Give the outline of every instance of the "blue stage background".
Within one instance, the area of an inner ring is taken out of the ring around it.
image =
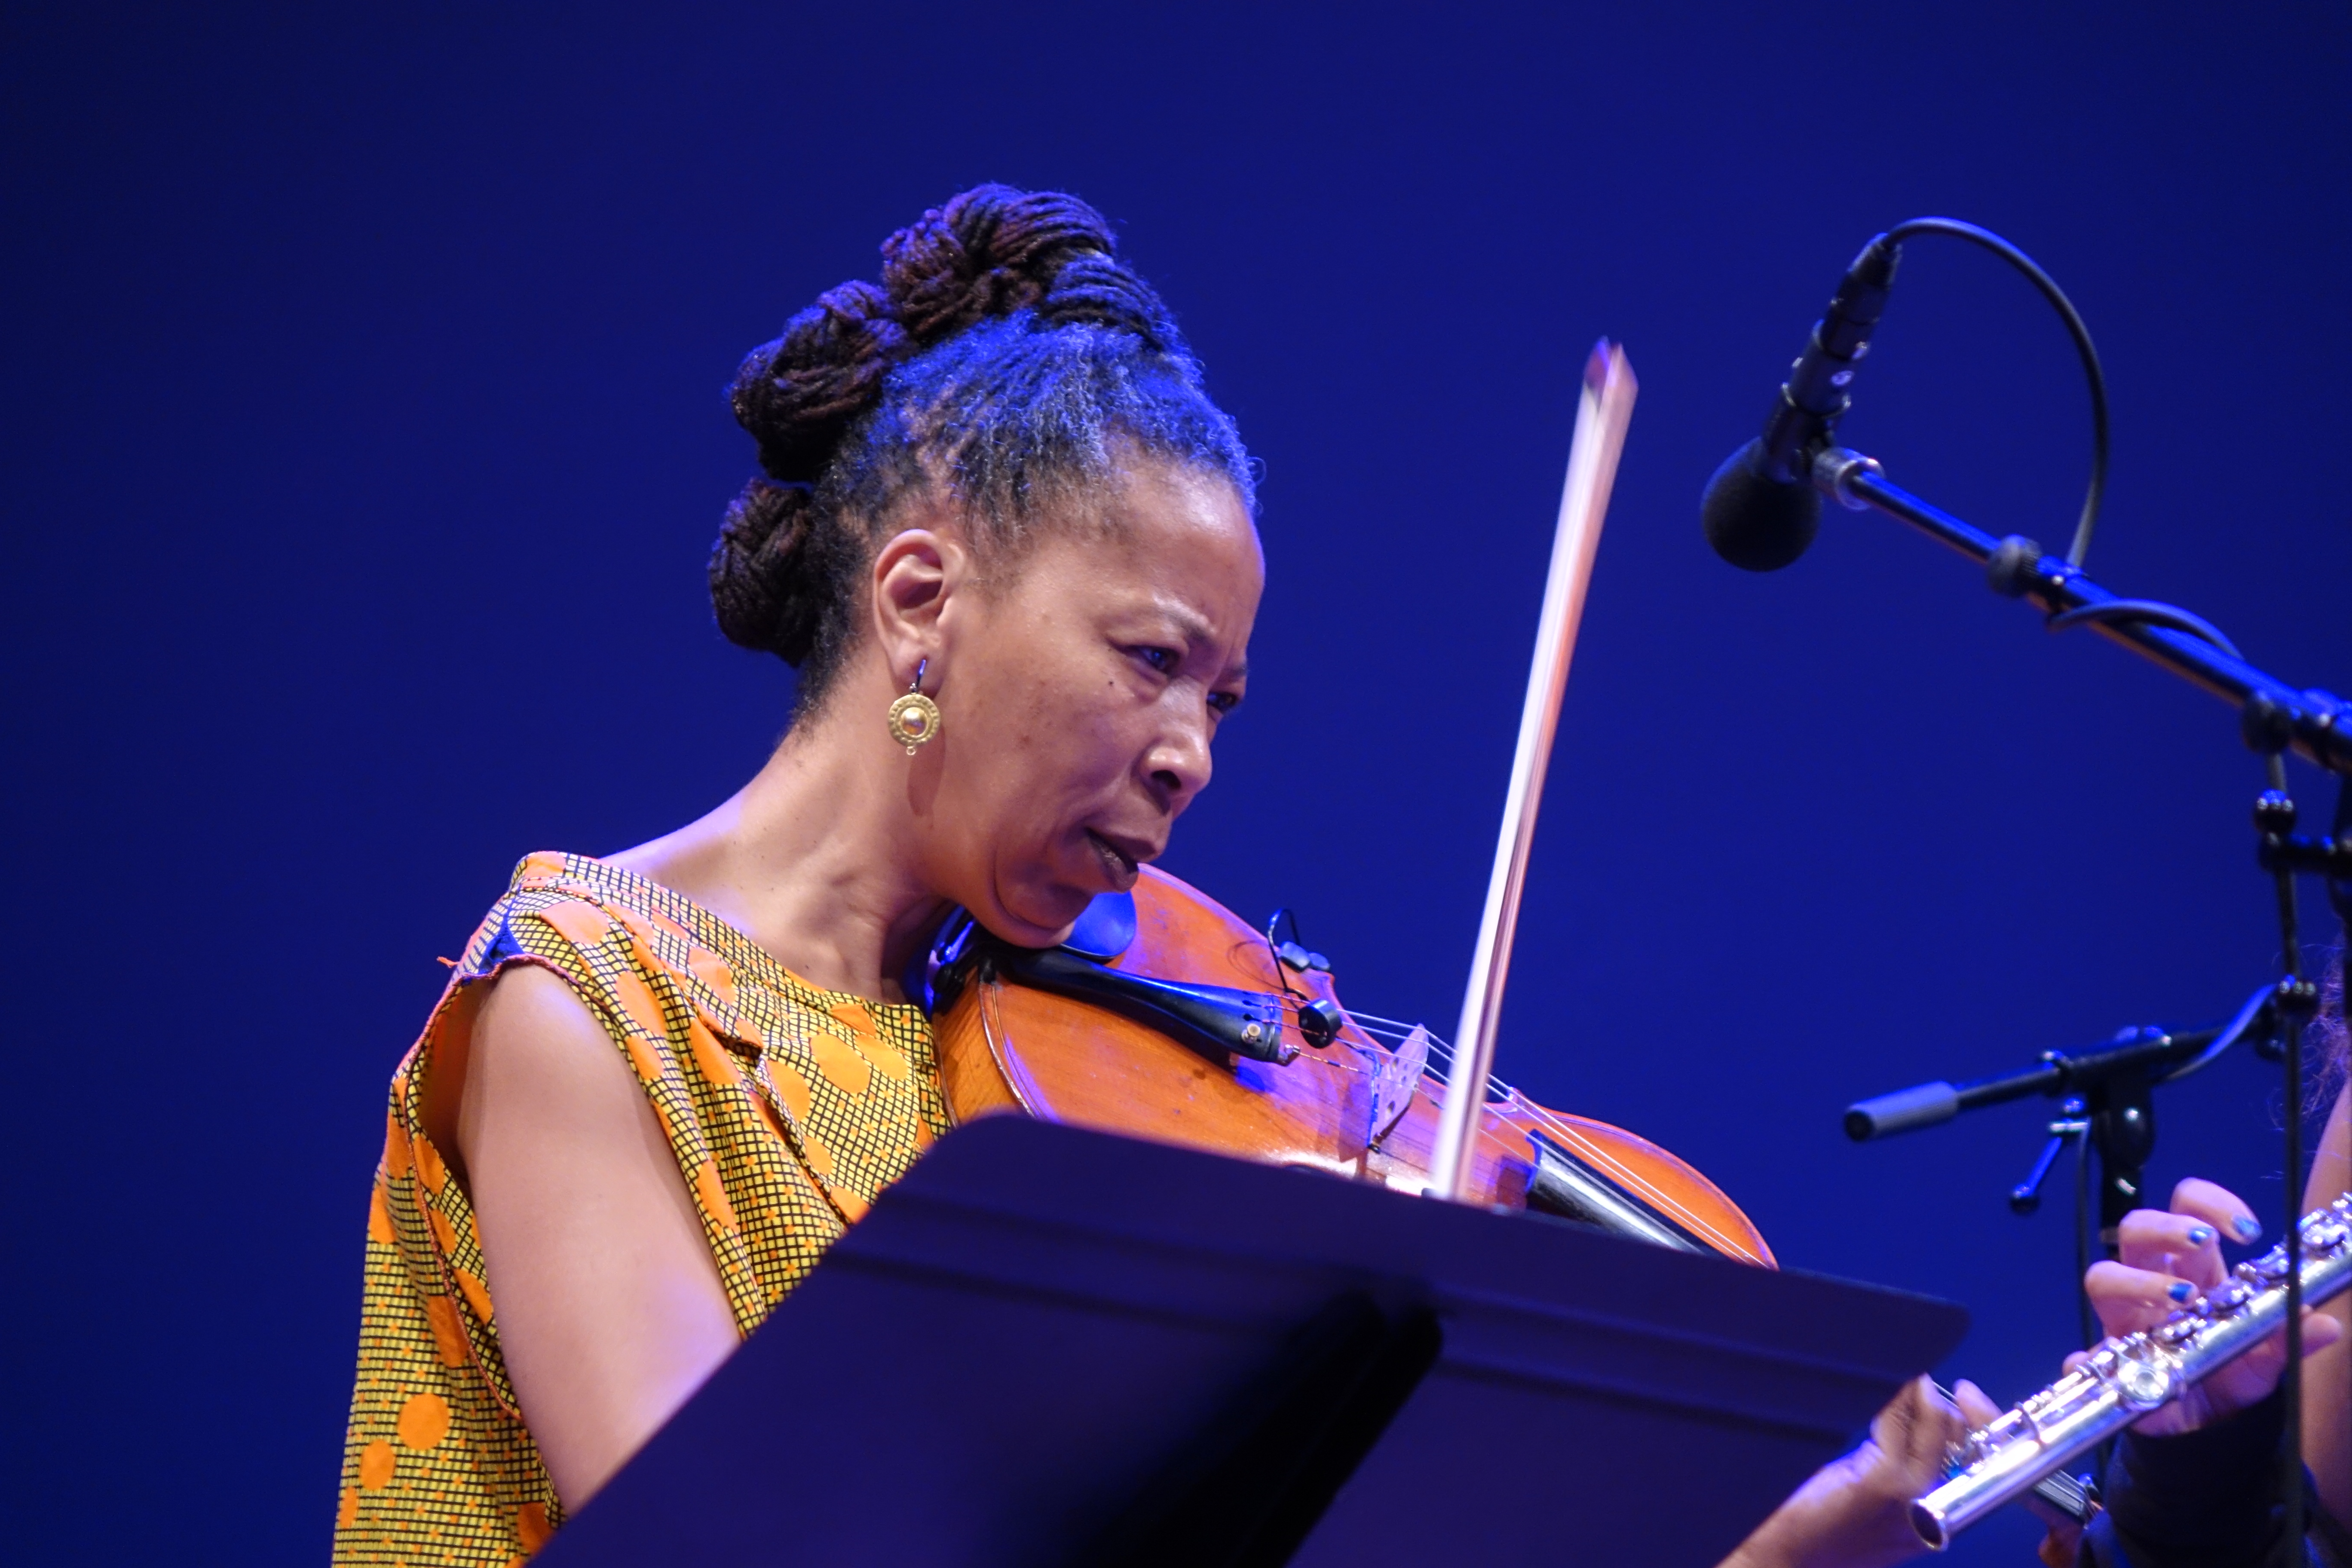
[[[2113,378],[2116,467],[2094,574],[2200,610],[2288,679],[2352,689],[2352,543],[2341,489],[2352,256],[2351,23],[2338,5],[2064,5],[1265,7],[506,7],[16,6],[5,25],[5,617],[9,747],[10,1534],[28,1560],[319,1562],[330,1533],[383,1087],[475,920],[527,850],[619,848],[700,814],[756,767],[787,711],[788,673],[717,637],[701,560],[752,455],[721,395],[737,358],[926,206],[982,179],[1073,189],[1102,207],[1174,307],[1265,468],[1263,529],[1272,573],[1246,707],[1167,864],[1246,914],[1289,903],[1357,1005],[1452,1027],[1491,853],[1581,361],[1600,334],[1624,342],[1643,384],[1568,695],[1501,1043],[1501,1069],[1541,1100],[1649,1133],[1705,1168],[1758,1219],[1786,1263],[1957,1298],[1977,1326],[1949,1368],[2011,1398],[2048,1379],[2074,1333],[2067,1204],[2019,1221],[2001,1201],[2040,1142],[2040,1100],[1880,1146],[1847,1143],[1837,1112],[1862,1094],[2008,1068],[2137,1022],[2216,1019],[2274,971],[2277,940],[2246,816],[2261,778],[2227,709],[2083,633],[2053,639],[1958,560],[1884,519],[1834,514],[1797,568],[1759,579],[1717,563],[1694,521],[1701,483],[1754,424],[1843,264],[1874,230],[1923,211],[1985,222],[2035,253],[2087,313]],[[2088,428],[2079,373],[2047,308],[1986,255],[1916,242],[1846,433],[1902,482],[1985,526],[2062,544],[2080,499]],[[2277,1209],[2274,1073],[2244,1055],[2162,1095],[2155,1185],[2205,1173]],[[2034,1532],[2007,1517],[1962,1543],[1956,1563],[2021,1562]]]

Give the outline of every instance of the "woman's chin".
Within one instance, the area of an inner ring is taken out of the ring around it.
[[[1056,946],[1066,940],[1079,917],[1096,895],[1093,890],[1063,884],[1023,889],[1000,899],[992,919],[981,920],[993,935],[1013,945],[1034,948]]]

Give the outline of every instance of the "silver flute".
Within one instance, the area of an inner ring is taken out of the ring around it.
[[[2168,1402],[2284,1326],[2288,1289],[2284,1243],[2255,1259],[2239,1265],[2224,1281],[2170,1314],[2165,1323],[2151,1331],[2104,1340],[2076,1370],[1963,1439],[1954,1449],[1955,1474],[1911,1505],[1911,1521],[1924,1542],[1940,1552],[1960,1530],[2036,1484],[2110,1436]],[[2300,1219],[2302,1301],[2315,1306],[2352,1286],[2352,1192]]]

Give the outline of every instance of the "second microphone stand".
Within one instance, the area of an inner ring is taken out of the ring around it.
[[[2046,1050],[2032,1067],[1956,1084],[1939,1080],[1864,1100],[1847,1108],[1843,1123],[1850,1138],[1862,1142],[1942,1123],[1963,1112],[2039,1094],[2063,1101],[2028,1177],[2009,1192],[2010,1206],[2022,1216],[2039,1208],[2042,1188],[2062,1152],[2073,1145],[2083,1158],[2076,1239],[2078,1280],[2092,1262],[2092,1189],[2096,1190],[2095,1233],[2103,1256],[2115,1257],[2119,1223],[2129,1210],[2145,1205],[2142,1176],[2157,1141],[2153,1089],[2199,1070],[2241,1040],[2252,1038],[2260,1049],[2273,1045],[2277,1016],[2273,987],[2265,984],[2228,1023],[2185,1030],[2131,1026],[2102,1045],[2077,1051]],[[2093,1343],[2087,1301],[2079,1293],[2086,1343]]]

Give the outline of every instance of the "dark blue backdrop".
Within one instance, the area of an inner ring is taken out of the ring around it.
[[[2088,637],[2052,639],[1948,555],[1880,519],[1838,516],[1795,570],[1751,579],[1706,554],[1692,507],[1708,470],[1748,431],[1843,263],[1876,227],[1922,210],[1976,218],[2016,237],[2067,284],[2100,338],[2116,389],[2116,483],[2093,569],[2118,588],[2185,599],[2292,679],[2352,687],[2340,464],[2352,258],[2351,24],[2328,5],[1233,8],[1173,6],[551,8],[19,5],[5,26],[7,667],[12,1535],[34,1556],[318,1561],[330,1528],[383,1086],[473,921],[527,849],[620,847],[698,815],[748,775],[781,727],[789,678],[712,630],[700,561],[751,456],[720,396],[737,357],[926,205],[982,179],[1072,188],[1103,207],[1175,307],[1263,460],[1271,577],[1249,706],[1168,863],[1249,914],[1292,903],[1358,1005],[1451,1025],[1484,886],[1582,354],[1602,332],[1627,343],[1643,385],[1567,702],[1502,1044],[1502,1068],[1546,1100],[1642,1129],[1696,1160],[1750,1209],[1788,1262],[1957,1297],[1979,1324],[1952,1367],[2011,1397],[2047,1379],[2073,1329],[2064,1205],[2021,1223],[2000,1202],[2037,1144],[2041,1101],[1885,1146],[1848,1145],[1836,1112],[1860,1093],[1996,1069],[2137,1021],[2217,1017],[2270,973],[2277,947],[2245,817],[2259,775],[2225,709]],[[2063,540],[2085,466],[2084,394],[2055,321],[1989,257],[1917,243],[1848,430],[1901,480],[1989,526]],[[2247,1058],[2163,1095],[2157,1179],[2213,1173],[2272,1212],[2280,1194],[2272,1073]],[[2030,1532],[2011,1520],[1969,1542],[1960,1561],[2014,1561]]]

